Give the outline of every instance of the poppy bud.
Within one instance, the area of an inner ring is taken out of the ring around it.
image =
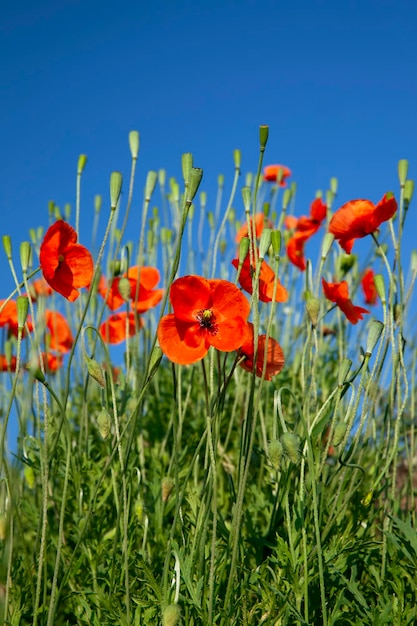
[[[202,211],[204,211],[206,207],[207,201],[207,194],[205,191],[201,191],[200,196],[200,206]],[[230,214],[232,211],[232,209],[229,213],[229,217],[230,219]]]
[[[176,604],[170,604],[165,608],[163,612],[162,623],[163,626],[176,626],[179,621],[181,616],[181,612],[180,607]]]
[[[246,186],[241,189],[243,203],[244,205],[245,213],[250,213],[251,197],[251,188]]]
[[[138,155],[139,149],[140,139],[139,132],[137,131],[131,131],[130,130],[128,140],[129,138],[129,145],[131,153],[132,159],[136,160]]]
[[[333,199],[334,199],[334,195],[332,191],[331,190],[327,190],[326,193],[326,200],[325,204],[329,209],[332,205]]]
[[[398,173],[400,185],[402,187],[404,187],[406,181],[408,170],[408,160],[404,159],[400,159],[398,163]]]
[[[382,304],[385,305],[386,303],[386,295],[384,279],[383,275],[377,273],[374,277],[374,281],[375,287]]]
[[[283,446],[280,440],[274,439],[269,442],[268,447],[268,456],[272,466],[277,471],[280,469],[282,460],[283,452]]]
[[[90,376],[99,384],[101,388],[105,388],[105,378],[104,374],[103,369],[99,363],[95,359],[89,358],[85,353],[84,357],[87,365],[87,369]]]
[[[158,182],[161,187],[165,187],[166,181],[166,170],[162,168],[158,171]]]
[[[22,270],[25,275],[27,272],[28,266],[30,265],[31,255],[31,246],[29,242],[22,242],[20,245],[20,257]]]
[[[181,160],[182,164],[182,172],[185,185],[188,185],[189,183],[190,176],[192,167],[193,167],[193,157],[192,153],[183,153],[182,156]]]
[[[162,480],[162,500],[164,503],[167,502],[172,491],[174,486],[174,482],[172,478],[168,476],[165,476]]]
[[[289,188],[288,188],[284,190],[282,202],[282,208],[285,212],[290,202],[292,195],[292,190]]]
[[[340,365],[338,377],[338,382],[339,388],[342,388],[345,382],[350,370],[352,365],[352,361],[348,358],[344,358],[341,363]]]
[[[110,180],[110,198],[111,210],[115,210],[117,206],[121,194],[122,184],[123,178],[120,172],[115,171],[111,173]]]
[[[19,331],[23,331],[26,321],[28,312],[29,302],[27,296],[18,296],[16,301],[18,326]]]
[[[324,261],[327,257],[329,253],[332,246],[334,240],[334,236],[330,233],[326,233],[326,234],[323,239],[321,257],[322,261]]]
[[[361,502],[365,507],[367,507],[371,504],[373,497],[373,491],[371,488],[370,492],[369,490],[362,499]]]
[[[347,428],[347,424],[343,422],[337,422],[335,425],[333,434],[332,443],[334,446],[338,446],[343,440],[345,436]]]
[[[245,186],[251,188],[253,181],[253,173],[249,172],[246,174],[245,181]]]
[[[97,423],[98,429],[100,434],[103,439],[107,439],[109,435],[111,428],[111,418],[107,410],[103,407],[97,417]]]
[[[274,254],[276,258],[279,257],[281,248],[281,232],[278,230],[272,230],[271,235],[271,242]]]
[[[338,180],[336,177],[332,177],[330,180],[330,189],[334,196],[338,195],[337,194],[338,186]]]
[[[119,293],[126,303],[127,302],[128,302],[130,298],[131,290],[131,285],[129,279],[126,277],[121,277],[117,285]]]
[[[270,213],[270,206],[271,206],[269,202],[264,202],[262,211],[265,217],[268,217]]]
[[[187,204],[191,204],[197,192],[202,179],[203,174],[203,170],[200,168],[196,168],[192,167],[191,170],[189,184],[188,191],[186,199]]]
[[[156,185],[158,176],[156,171],[149,171],[147,175],[147,177],[145,185],[145,201],[150,201],[151,197]]]
[[[94,204],[95,212],[98,213],[100,212],[102,204],[102,196],[97,194],[94,198]]]
[[[407,180],[405,181],[404,190],[404,208],[407,210],[412,199],[414,191],[414,181],[412,180]]]
[[[271,229],[269,228],[264,228],[262,232],[259,247],[259,258],[263,260],[268,251],[271,244]]]
[[[3,247],[5,251],[7,257],[9,261],[12,259],[12,248],[11,239],[9,235],[3,235],[2,237]]]
[[[319,310],[320,310],[320,303],[318,299],[314,297],[309,297],[306,303],[306,309],[313,327],[317,326]]]
[[[259,129],[260,135],[260,147],[262,153],[264,151],[268,140],[269,132],[269,126],[267,125],[261,125]],[[277,181],[279,182],[283,181],[282,180],[283,174],[284,172],[282,170],[281,178],[282,179]]]
[[[143,523],[144,517],[144,504],[142,498],[139,496],[136,501],[134,507],[134,511],[136,516],[139,523]]]
[[[24,477],[26,482],[29,489],[33,489],[35,485],[35,479],[36,479],[33,467],[30,465],[25,465],[24,470]]]
[[[297,464],[301,457],[301,439],[297,434],[289,432],[284,432],[280,438],[284,453],[288,457],[292,463]]]
[[[339,259],[339,269],[342,275],[343,276],[344,276],[352,269],[355,264],[357,260],[357,259],[356,255],[352,254],[342,254],[340,258]]]
[[[146,380],[149,380],[153,377],[157,370],[162,359],[163,353],[161,349],[158,345],[155,345],[151,355],[148,372],[148,379]]]
[[[81,154],[78,159],[77,172],[78,175],[81,175],[84,169],[87,162],[87,156],[83,154]]]
[[[239,149],[235,149],[233,152],[233,157],[234,161],[235,169],[240,170],[241,162],[241,152]]]
[[[373,320],[370,322],[366,350],[366,355],[371,356],[374,349],[379,340],[384,328],[384,324],[377,320]]]
[[[248,237],[243,237],[239,243],[239,252],[238,257],[239,261],[239,265],[242,265],[248,253],[249,249],[250,242]]]
[[[211,229],[214,229],[214,215],[212,211],[208,211],[207,214],[207,220]]]

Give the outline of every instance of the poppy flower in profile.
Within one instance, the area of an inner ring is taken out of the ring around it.
[[[364,294],[366,303],[371,305],[375,305],[378,299],[378,295],[377,290],[375,284],[375,272],[370,268],[365,271],[365,272],[361,280],[361,284]]]
[[[278,173],[281,172],[281,176],[282,178],[278,186],[285,187],[286,185],[286,179],[291,176],[292,172],[287,166],[276,164],[278,165],[269,165],[264,168],[264,173],[263,177],[265,181],[270,182],[277,183]]]
[[[45,279],[50,286],[56,291],[72,302],[79,297],[79,288],[90,286],[94,269],[92,256],[86,248],[77,242],[77,233],[71,226],[62,220],[57,220],[46,232],[40,248],[40,265]]]
[[[383,222],[387,221],[393,217],[397,210],[397,203],[395,199],[392,195],[385,194],[379,203],[375,205],[369,200],[360,199],[351,201],[345,204],[337,210],[331,219],[329,225],[329,230],[339,242],[340,246],[350,255],[355,239],[364,237],[376,231]]]
[[[271,337],[268,338],[268,342],[266,344],[266,335],[263,334],[258,336],[258,345],[257,358],[255,372],[256,376],[262,377],[265,355],[265,347],[267,356],[266,364],[265,379],[269,381],[283,369],[285,361],[283,350],[277,341]],[[254,370],[254,335],[253,324],[248,322],[249,333],[246,340],[240,349],[239,354],[245,356],[245,360],[240,363],[240,366],[247,371],[252,373]]]
[[[144,267],[132,266],[123,276],[113,278],[109,286],[104,276],[100,278],[97,289],[101,296],[106,299],[106,303],[110,310],[115,311],[124,304],[129,298],[132,302],[134,307],[138,313],[142,313],[156,306],[161,300],[164,293],[164,289],[155,289],[160,279],[160,273],[156,268],[150,267]],[[120,289],[123,284],[127,286],[127,292],[122,295]]]
[[[48,343],[49,349],[64,353],[70,351],[74,341],[70,327],[65,317],[57,311],[45,310],[44,314],[45,324],[48,331],[49,338]]]
[[[15,372],[16,370],[16,357],[12,356],[10,360],[7,359],[5,355],[0,354],[0,372],[8,372],[6,371]]]
[[[162,318],[158,327],[157,334],[160,346],[165,355],[175,363],[186,365],[199,361],[205,356],[211,346],[221,351],[228,352],[237,350],[245,340],[248,332],[247,321],[250,310],[249,302],[238,288],[232,283],[225,280],[213,279],[207,279],[194,275],[190,275],[174,280],[170,290],[170,297],[173,313],[167,315]]]
[[[259,239],[262,233],[265,226],[266,219],[264,213],[256,213],[255,218],[255,224],[256,238]],[[249,237],[247,221],[241,227],[237,233],[235,239],[236,243],[240,243],[241,240],[245,237]],[[252,227],[253,220],[252,217],[249,220],[251,227]],[[268,220],[268,226],[272,225]]]
[[[327,217],[327,207],[320,198],[316,198],[310,206],[310,216],[302,216],[298,219],[293,216],[288,216],[285,221],[285,225],[289,228],[295,231],[288,241],[287,246],[287,256],[292,263],[302,271],[306,270],[306,261],[304,255],[304,247],[307,240],[315,234],[319,229],[323,220]]]
[[[101,324],[99,331],[104,341],[111,344],[118,344],[135,335],[144,324],[142,319],[138,315],[133,312],[122,312],[111,315],[105,322]]]
[[[265,260],[262,260],[259,278],[259,300],[263,302],[272,302],[275,276],[275,273]],[[252,265],[252,271],[251,269],[249,252],[243,263],[239,278],[239,283],[241,286],[247,293],[252,294],[253,290],[252,276],[255,270],[255,264]],[[278,279],[275,300],[275,302],[286,302],[288,299],[288,293]],[[237,270],[239,266],[239,259],[233,259],[232,264]]]
[[[322,284],[325,297],[336,304],[352,324],[356,324],[359,320],[363,319],[363,314],[368,314],[371,312],[359,306],[354,306],[349,297],[347,281],[342,281],[338,283],[327,283],[323,277],[322,279]]]

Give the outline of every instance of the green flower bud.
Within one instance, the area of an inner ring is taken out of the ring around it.
[[[174,480],[169,476],[165,476],[162,480],[162,486],[161,484],[162,494],[162,500],[165,504],[167,502],[172,491],[174,487]]]
[[[165,187],[166,181],[166,170],[164,169],[160,169],[158,172],[158,182],[161,187]]]
[[[281,249],[281,231],[277,230],[272,230],[271,235],[271,242],[275,258],[279,257]]]
[[[243,237],[239,243],[239,252],[238,257],[239,261],[239,265],[243,264],[244,260],[245,260],[249,250],[250,241],[248,237]]]
[[[241,192],[242,194],[242,198],[244,206],[245,213],[250,213],[251,199],[251,191],[250,187],[246,187],[248,186],[242,188]]]
[[[260,147],[262,153],[264,151],[268,140],[269,132],[269,126],[267,125],[261,125],[259,130],[260,136]]]
[[[268,251],[271,244],[271,232],[272,232],[270,228],[264,228],[261,235],[259,247],[259,258],[263,260],[265,257]]]
[[[317,327],[318,318],[320,307],[320,303],[318,299],[314,297],[309,297],[306,302],[306,309],[311,322],[313,327]]]
[[[406,178],[407,178],[408,168],[408,160],[404,159],[400,159],[398,163],[398,173],[400,185],[402,188],[405,184]]]
[[[322,247],[321,257],[323,262],[326,259],[329,253],[332,246],[334,240],[334,236],[330,233],[326,233],[323,240]]]
[[[126,303],[127,302],[128,302],[130,298],[131,290],[131,285],[129,280],[127,277],[123,277],[119,279],[118,286],[118,290],[120,295]]]
[[[192,167],[191,170],[189,184],[186,199],[187,204],[191,204],[197,192],[202,179],[203,174],[203,170],[200,168],[196,168]]]
[[[147,175],[147,177],[145,185],[145,193],[144,193],[146,201],[150,201],[153,192],[155,188],[157,182],[158,176],[157,172],[153,171],[149,171]]]
[[[292,196],[292,192],[290,188],[288,188],[284,190],[282,202],[282,208],[285,212],[286,211],[291,200]]]
[[[27,318],[29,305],[29,301],[27,296],[18,296],[16,302],[17,308],[18,330],[23,331]]]
[[[193,155],[190,153],[186,153],[182,154],[182,172],[185,185],[188,185],[190,180],[191,170],[193,166]]]
[[[83,154],[81,154],[78,159],[77,172],[78,175],[81,175],[84,169],[87,162],[87,156]]]
[[[292,463],[296,464],[300,461],[301,455],[301,439],[296,433],[287,432],[282,434],[281,438],[280,438],[284,453],[288,457]]]
[[[29,266],[30,265],[31,255],[31,246],[29,242],[22,242],[20,245],[20,257],[22,270],[24,274],[26,274]]]
[[[404,190],[404,208],[407,210],[412,199],[414,191],[414,181],[412,180],[407,180],[405,181]]]
[[[177,626],[181,616],[181,612],[180,607],[176,604],[170,604],[164,609],[162,619],[162,626]]]
[[[102,438],[106,440],[109,435],[111,430],[111,418],[107,410],[103,407],[97,417],[97,424],[99,432]]]
[[[98,213],[100,212],[102,204],[102,196],[100,195],[95,195],[94,200],[94,204],[95,212]]]
[[[7,256],[8,260],[12,260],[12,250],[11,237],[8,235],[3,235],[2,237],[3,247]]]
[[[111,210],[115,210],[117,206],[121,194],[122,184],[123,178],[120,172],[115,171],[111,173],[110,180],[110,198]]]
[[[102,367],[96,360],[91,358],[84,354],[84,357],[87,365],[87,369],[90,376],[99,384],[101,388],[105,388],[105,377],[104,372]]]
[[[346,380],[352,365],[352,361],[348,358],[344,358],[341,363],[340,365],[338,377],[338,384],[340,388],[343,386]]]
[[[330,180],[330,187],[331,191],[335,197],[337,195],[338,187],[338,180],[336,177],[332,177]]]
[[[268,447],[268,457],[273,468],[277,471],[281,468],[281,464],[283,455],[283,446],[280,440],[274,439],[269,442]]]
[[[241,164],[241,152],[239,149],[235,149],[233,153],[233,156],[235,169],[240,170]]]
[[[129,134],[129,145],[131,153],[132,159],[136,160],[138,155],[139,150],[140,140],[139,132],[137,131],[130,131]]]
[[[375,274],[374,279],[375,287],[382,304],[385,305],[386,303],[386,297],[385,284],[383,275],[379,274]]]
[[[379,340],[384,328],[384,324],[377,320],[372,320],[369,325],[369,329],[367,341],[366,351],[366,355],[371,356],[374,349]]]
[[[345,436],[347,428],[347,424],[343,422],[337,422],[335,425],[334,429],[332,442],[335,447],[339,445],[343,440]]]

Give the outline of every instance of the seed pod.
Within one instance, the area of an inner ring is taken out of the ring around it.
[[[107,410],[103,407],[98,416],[97,417],[97,423],[99,432],[103,439],[106,439],[109,435],[111,428],[111,419],[109,414]]]
[[[181,612],[180,607],[176,604],[171,604],[166,607],[163,612],[162,622],[163,626],[176,626],[178,623],[181,616]]]

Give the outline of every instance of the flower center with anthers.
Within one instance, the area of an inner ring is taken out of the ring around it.
[[[218,330],[218,327],[215,320],[215,315],[211,309],[204,309],[197,312],[196,319],[199,323],[201,328],[206,330],[212,334],[216,334]]]

